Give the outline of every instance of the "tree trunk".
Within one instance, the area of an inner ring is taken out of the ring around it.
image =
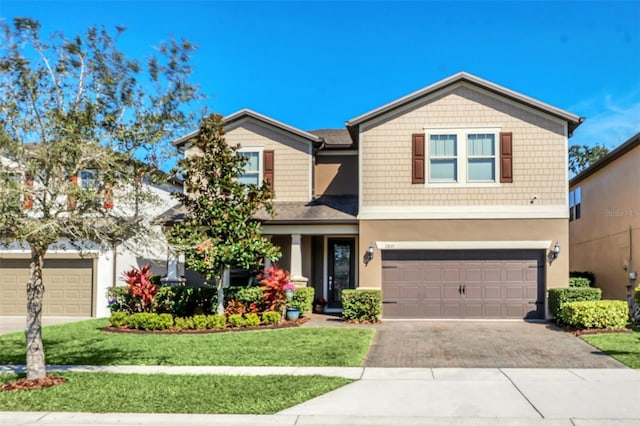
[[[30,274],[27,286],[27,320],[26,339],[27,343],[26,360],[26,369],[27,379],[38,379],[46,377],[45,356],[41,333],[41,318],[43,302],[43,297],[45,289],[42,279],[42,272],[45,252],[47,248],[36,247],[32,246],[31,251]]]
[[[217,287],[217,304],[216,313],[219,315],[223,315],[225,310],[224,307],[224,298],[223,279],[223,275],[219,275],[216,279]]]

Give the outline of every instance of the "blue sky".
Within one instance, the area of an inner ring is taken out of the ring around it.
[[[99,1],[22,1],[0,0],[0,16],[6,19],[26,15],[40,20],[46,32],[60,29],[67,35],[83,32],[89,25],[127,26],[120,47],[132,56],[145,57],[158,42],[171,36],[185,38],[199,46],[193,61],[195,69],[193,80],[207,97],[201,105],[225,115],[246,107],[304,130],[343,127],[345,121],[462,70],[587,118],[569,143],[591,145],[597,141],[612,149],[640,130],[640,2],[506,2],[333,2]]]

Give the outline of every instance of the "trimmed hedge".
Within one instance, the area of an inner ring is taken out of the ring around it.
[[[590,284],[590,286],[595,287],[596,281],[594,273],[589,271],[570,271],[569,276],[571,278],[585,278],[589,280]]]
[[[556,288],[548,290],[549,310],[552,315],[557,319],[560,319],[560,309],[564,303],[578,301],[593,301],[601,299],[602,290],[596,288],[571,287],[567,288]]]
[[[296,288],[292,298],[287,303],[287,307],[293,308],[297,308],[300,312],[301,315],[305,315],[311,312],[313,306],[313,302],[315,295],[315,289],[312,287],[303,287],[299,288]]]
[[[590,287],[590,280],[586,278],[578,277],[571,277],[573,278],[569,278],[569,287],[587,288]]]
[[[341,294],[343,309],[343,319],[359,322],[369,322],[374,323],[379,322],[382,311],[382,290],[363,290],[358,289],[354,290],[343,290]]]
[[[128,316],[128,324],[130,328],[141,330],[165,330],[171,328],[173,325],[173,317],[169,314],[143,313],[135,313]]]
[[[625,328],[629,315],[628,305],[626,301],[612,300],[598,300],[594,301],[586,301],[568,302],[563,304],[560,310],[560,318],[562,322],[577,328],[620,329]]]

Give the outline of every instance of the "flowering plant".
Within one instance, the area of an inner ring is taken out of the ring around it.
[[[273,266],[264,270],[260,282],[264,294],[263,299],[266,311],[279,311],[281,307],[286,305],[287,299],[286,295],[284,293],[284,288],[289,285],[289,273],[283,269]]]
[[[327,300],[325,298],[319,297],[314,300],[314,305],[316,305],[323,306],[327,304]]]
[[[295,292],[296,289],[295,286],[289,283],[283,286],[283,291],[290,291]]]

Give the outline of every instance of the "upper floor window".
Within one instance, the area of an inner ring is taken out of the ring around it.
[[[248,160],[245,166],[244,174],[243,172],[238,178],[238,182],[245,184],[250,184],[259,185],[262,179],[261,178],[262,172],[261,168],[260,153],[259,151],[240,151],[239,154],[244,157]]]
[[[447,129],[443,130],[433,129],[426,131],[429,157],[426,163],[428,180],[429,184],[483,185],[497,183],[498,169],[499,165],[497,155],[499,129]]]
[[[97,170],[87,169],[83,169],[78,174],[78,184],[84,189],[97,189],[100,185],[99,174]]]
[[[577,187],[573,190],[569,192],[569,220],[571,221],[579,219],[581,216],[581,187]]]

